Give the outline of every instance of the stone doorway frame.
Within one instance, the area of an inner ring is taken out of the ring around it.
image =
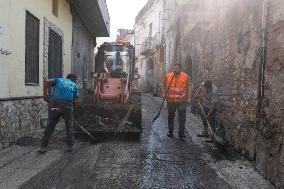
[[[49,33],[50,29],[52,30],[60,36],[61,36],[62,40],[62,70],[64,74],[64,34],[62,30],[54,24],[51,22],[46,18],[44,18],[44,40],[43,57],[43,78],[46,79],[48,78],[48,65],[49,41]]]

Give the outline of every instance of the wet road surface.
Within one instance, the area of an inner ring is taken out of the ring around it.
[[[52,153],[57,154],[57,158],[52,161],[30,178],[25,180],[17,187],[24,189],[45,189],[56,188],[60,189],[99,188],[174,188],[192,188],[225,189],[230,187],[222,178],[218,177],[215,171],[209,167],[208,163],[201,158],[202,149],[196,146],[188,136],[185,142],[178,140],[176,131],[173,138],[166,137],[167,129],[167,115],[165,109],[161,112],[161,117],[151,126],[151,121],[157,112],[159,105],[158,101],[153,100],[150,96],[143,95],[143,132],[140,141],[116,138],[96,144],[90,144],[86,142],[77,142],[76,148],[75,152],[71,153],[64,152],[62,148],[63,140],[58,140],[50,145],[50,150],[47,154],[41,155],[35,154],[30,158],[41,159],[43,163],[45,157],[49,159]],[[38,141],[33,142],[35,148]],[[26,171],[22,167],[19,171]]]
[[[159,104],[147,95],[143,97],[143,132],[140,141],[118,139],[114,139],[97,144],[80,143],[76,146],[76,150],[73,154],[65,153],[57,160],[19,187],[24,189],[51,188],[148,188],[229,188],[226,182],[217,176],[215,172],[209,167],[205,161],[200,158],[200,149],[193,144],[190,138],[187,138],[185,142],[181,141],[175,137],[171,139],[166,136],[167,129],[166,112],[163,111],[160,118],[151,126],[151,122],[158,108]]]

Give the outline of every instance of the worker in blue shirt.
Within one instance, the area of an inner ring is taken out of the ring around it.
[[[56,125],[59,121],[61,117],[64,119],[66,127],[67,141],[68,146],[67,151],[71,152],[74,151],[74,146],[75,140],[74,142],[73,123],[73,118],[72,113],[74,104],[78,101],[79,95],[78,88],[76,84],[76,75],[72,74],[68,74],[66,78],[56,78],[44,81],[44,99],[48,104],[48,119],[47,126],[45,130],[44,135],[42,139],[41,147],[39,150],[40,153],[44,153],[47,152],[47,147],[49,143],[49,140],[54,131]],[[50,87],[53,87],[53,95],[49,94]]]

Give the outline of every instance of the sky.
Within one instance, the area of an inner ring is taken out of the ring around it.
[[[117,34],[117,30],[121,28],[128,29],[133,29],[133,25],[135,24],[135,18],[139,12],[143,7],[146,4],[147,0],[106,0],[110,17],[110,38],[102,38],[98,40],[102,41],[100,40],[107,41],[115,41],[116,39]]]

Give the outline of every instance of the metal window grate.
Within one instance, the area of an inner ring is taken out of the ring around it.
[[[40,21],[37,18],[27,11],[26,12],[26,20],[25,41],[25,84],[39,84],[39,25]]]
[[[63,62],[62,51],[62,37],[54,31],[51,28],[49,31],[49,40],[48,59],[48,76],[49,78],[62,77],[63,75],[62,66]]]

